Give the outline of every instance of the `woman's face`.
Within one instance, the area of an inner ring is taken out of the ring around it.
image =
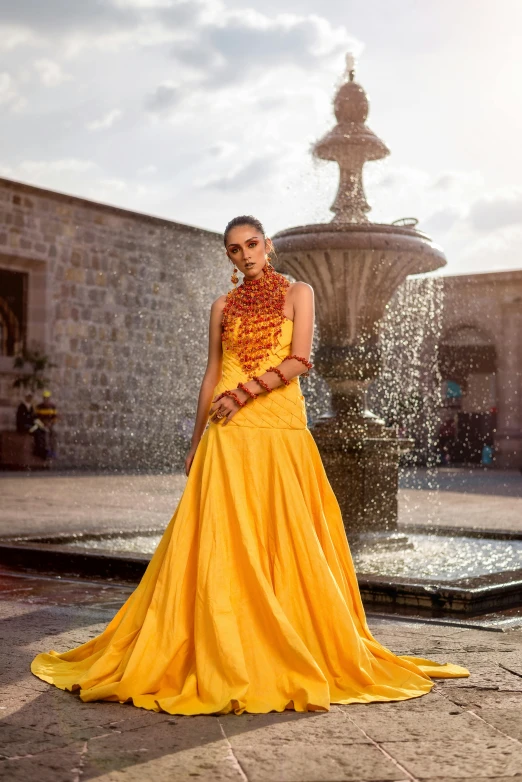
[[[263,234],[258,232],[253,226],[247,224],[234,227],[228,232],[226,250],[229,258],[244,276],[248,279],[259,279],[263,274],[263,270],[266,260],[266,254],[271,248],[271,244],[269,239],[265,241]]]

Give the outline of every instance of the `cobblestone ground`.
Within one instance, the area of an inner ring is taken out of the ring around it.
[[[0,778],[11,781],[81,782],[85,780],[155,782],[199,779],[203,782],[342,782],[346,781],[447,782],[453,780],[509,782],[522,778],[522,630],[501,633],[392,620],[372,621],[372,629],[378,639],[396,653],[407,653],[465,665],[471,670],[471,678],[438,682],[431,694],[401,703],[335,706],[328,713],[206,716],[182,717],[148,712],[129,705],[81,702],[76,694],[61,691],[32,676],[28,666],[35,653],[52,648],[61,652],[99,633],[129,593],[129,587],[28,576],[5,571],[0,575],[1,669]]]

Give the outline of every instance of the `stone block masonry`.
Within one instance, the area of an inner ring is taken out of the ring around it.
[[[60,467],[94,469],[179,469],[183,463],[195,413],[199,383],[206,364],[208,319],[211,302],[230,288],[230,272],[220,234],[0,178],[0,268],[27,274],[25,338],[29,346],[39,344],[57,365],[51,372],[51,387],[59,412]],[[0,428],[13,428],[18,392],[12,390],[12,357],[0,355]]]

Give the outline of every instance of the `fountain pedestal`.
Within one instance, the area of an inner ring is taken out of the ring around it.
[[[367,385],[378,375],[379,361],[378,349],[367,334],[366,342],[361,334],[356,345],[334,346],[321,345],[315,357],[315,368],[328,383],[331,389],[333,414],[323,416],[315,421],[312,431],[321,453],[327,474],[339,502],[345,523],[350,530],[386,530],[395,528],[397,519],[398,461],[399,447],[395,430],[386,427],[383,421],[368,410],[366,403]]]
[[[337,416],[317,420],[311,430],[318,445],[329,480],[339,502],[346,529],[351,533],[372,530],[395,530],[397,525],[398,458],[399,444],[394,433],[383,426],[381,422],[376,426],[374,421],[366,421],[363,416],[354,418]]]

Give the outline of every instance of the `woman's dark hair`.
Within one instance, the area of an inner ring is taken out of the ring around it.
[[[241,215],[243,216],[238,216],[229,221],[224,232],[224,243],[226,248],[227,242],[227,238],[230,230],[237,226],[250,225],[253,227],[265,237],[266,236],[264,228],[261,222],[256,218],[251,215]]]

